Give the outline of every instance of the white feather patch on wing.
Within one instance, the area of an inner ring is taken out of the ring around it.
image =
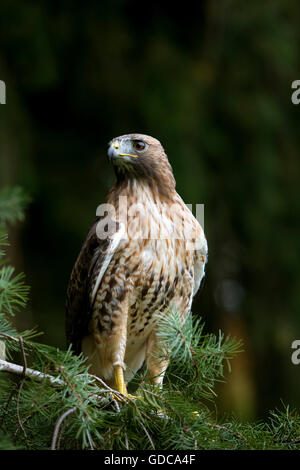
[[[102,279],[105,272],[118,246],[125,233],[125,231],[124,224],[120,223],[119,224],[119,230],[111,236],[110,240],[110,244],[98,275],[96,281],[92,294],[92,300],[91,298],[92,303],[93,303]]]

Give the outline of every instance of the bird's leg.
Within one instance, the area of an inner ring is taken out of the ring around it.
[[[165,372],[168,366],[169,362],[167,359],[157,357],[159,348],[158,341],[155,331],[153,331],[149,337],[147,345],[146,356],[146,363],[148,367],[147,375],[147,379],[152,383],[157,386],[162,387],[163,380]]]
[[[123,395],[127,395],[127,391],[126,384],[124,378],[124,372],[123,368],[119,365],[116,365],[114,369],[114,373],[115,381],[118,392],[122,393]]]
[[[128,398],[136,399],[137,397],[128,393],[124,377],[124,371],[122,367],[118,365],[114,367],[114,373],[115,381],[118,392],[122,394]]]
[[[135,399],[138,397],[132,395],[127,392],[127,389],[124,377],[124,371],[122,366],[118,365],[114,367],[114,375],[117,391],[123,395],[128,398]],[[120,400],[119,396],[114,397]]]
[[[128,301],[130,290],[127,286],[127,290],[121,303],[120,301],[115,312],[115,318],[114,320],[116,328],[115,332],[112,332],[109,338],[109,342],[111,353],[111,360],[113,367],[115,387],[118,392],[129,398],[137,398],[129,394],[128,394],[124,376],[124,371],[126,367],[124,360],[126,348],[127,336]]]

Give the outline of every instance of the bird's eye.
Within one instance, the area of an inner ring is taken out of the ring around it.
[[[134,142],[133,140],[133,146],[136,151],[140,151],[144,150],[146,146],[144,142],[142,141],[135,140]]]

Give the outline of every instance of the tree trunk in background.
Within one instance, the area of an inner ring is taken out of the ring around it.
[[[226,382],[218,385],[217,390],[219,407],[224,411],[228,412],[232,411],[238,415],[241,419],[250,420],[255,418],[257,409],[256,398],[256,389],[252,372],[253,364],[253,359],[248,334],[248,330],[245,320],[240,316],[232,315],[227,312],[223,317],[220,323],[220,329],[224,332],[225,336],[228,335],[243,340],[243,352],[239,353],[231,362],[231,371],[230,373],[225,365],[225,378]]]

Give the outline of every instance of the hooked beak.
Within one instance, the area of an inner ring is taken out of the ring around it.
[[[126,153],[121,152],[122,148],[120,148],[120,143],[117,141],[115,141],[111,143],[108,150],[108,154],[110,158],[127,157],[137,158],[137,155]]]

